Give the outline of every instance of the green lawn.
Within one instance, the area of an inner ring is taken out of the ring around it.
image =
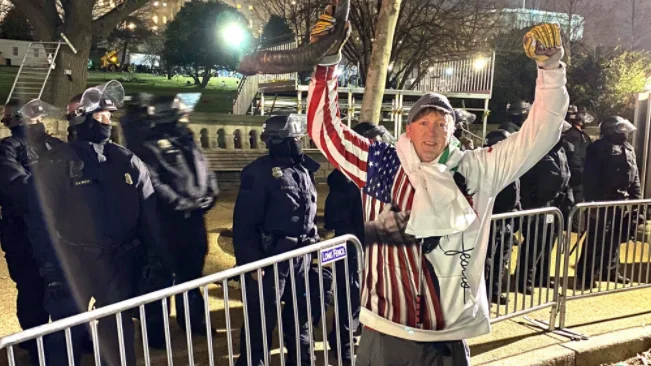
[[[232,111],[232,103],[239,80],[235,78],[211,78],[209,85],[206,89],[199,89],[192,85],[192,78],[181,76],[177,76],[169,80],[165,77],[148,74],[124,73],[111,73],[95,71],[89,71],[88,86],[96,85],[114,79],[120,81],[124,86],[126,93],[146,92],[158,95],[170,95],[182,92],[203,92],[201,101],[197,107],[197,112],[220,113],[228,113]],[[0,100],[5,101],[12,86],[18,67],[0,67]],[[191,85],[185,85],[189,81]]]

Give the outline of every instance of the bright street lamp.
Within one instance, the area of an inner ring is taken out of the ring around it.
[[[129,23],[127,27],[128,27],[128,29],[133,31],[136,27],[137,26],[133,23]]]
[[[234,22],[229,24],[224,28],[223,33],[223,37],[227,44],[234,47],[239,47],[243,43],[246,38],[246,33],[243,27],[238,24]]]

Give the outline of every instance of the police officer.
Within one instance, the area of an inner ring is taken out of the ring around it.
[[[364,244],[364,213],[360,189],[337,169],[328,175],[327,182],[330,190],[325,203],[325,229],[334,231],[336,236],[350,234],[355,235]],[[340,323],[340,334],[342,362],[351,363],[349,321],[347,309],[346,284],[350,289],[350,301],[352,313],[352,331],[356,331],[359,325],[360,301],[360,285],[358,275],[357,248],[349,242],[347,246],[348,254],[349,283],[340,279],[337,284],[339,319],[332,319]],[[369,122],[360,122],[352,128],[355,132],[369,139],[391,143],[394,139],[385,128]],[[333,355],[338,355],[336,351],[337,344],[335,323],[333,324],[328,339],[331,349],[335,350]],[[344,263],[340,261],[336,263],[337,278],[345,279],[345,270]]]
[[[157,226],[155,197],[149,174],[145,165],[130,151],[109,141],[111,129],[111,114],[123,100],[124,93],[121,85],[115,81],[85,90],[75,107],[70,122],[77,125],[78,138],[73,142],[58,145],[51,151],[46,161],[40,161],[34,175],[37,188],[29,195],[30,211],[26,216],[28,231],[40,272],[45,282],[45,307],[55,321],[87,310],[91,297],[95,299],[95,306],[101,307],[127,299],[134,295],[133,284],[135,252],[141,242],[154,246],[160,243]],[[99,343],[104,362],[111,366],[120,364],[120,352],[115,318],[107,317],[99,321]],[[45,338],[46,357],[48,365],[68,365],[66,341],[62,331]],[[134,326],[130,316],[122,316],[122,333],[127,364],[135,365],[134,338]],[[81,348],[86,332],[84,325],[72,328],[73,361],[80,365]]]
[[[215,174],[209,168],[208,162],[199,146],[195,143],[193,133],[187,126],[188,116],[200,98],[200,93],[187,93],[174,96],[157,97],[153,100],[150,109],[153,127],[140,146],[132,146],[133,150],[148,166],[158,200],[159,214],[168,247],[171,252],[165,259],[169,264],[169,270],[174,273],[176,283],[181,283],[196,279],[201,277],[208,249],[208,245],[204,214],[212,208],[219,193]],[[205,335],[206,328],[205,317],[205,302],[198,288],[188,293],[191,332],[200,335]],[[186,330],[183,295],[176,295],[177,323]],[[159,340],[163,341],[162,334]]]
[[[32,179],[32,167],[52,148],[62,143],[62,141],[48,134],[42,121],[43,116],[56,114],[55,108],[38,100],[34,100],[21,107],[18,102],[13,100],[5,106],[2,123],[11,130],[11,136],[5,138],[0,141],[0,205],[2,209],[2,217],[0,223],[0,244],[4,252],[10,277],[16,283],[17,293],[17,315],[20,325],[24,330],[44,324],[49,321],[49,315],[43,307],[44,291],[43,280],[38,272],[38,266],[32,255],[32,246],[27,236],[27,230],[23,215],[28,211],[27,197]],[[35,340],[20,345],[28,351],[33,362],[38,360]]]
[[[512,133],[519,131],[522,125],[527,118],[531,107],[530,103],[528,103],[523,100],[518,100],[513,103],[510,103],[507,108],[507,112],[508,120],[500,125],[499,129]]]
[[[510,220],[501,221],[496,225],[491,227],[492,232],[490,236],[491,240],[487,253],[485,278],[487,291],[489,292],[491,302],[498,304],[506,304],[507,298],[501,291],[502,280],[506,274],[505,273],[506,266],[510,259],[510,255],[514,242],[517,243],[514,233],[514,223]],[[515,181],[503,189],[496,197],[493,210],[493,214],[512,212],[521,210],[520,199],[520,180],[516,179]],[[484,147],[490,147],[505,139],[511,134],[507,131],[498,129],[487,134]]]
[[[233,241],[237,264],[242,265],[314,243],[319,239],[315,222],[317,207],[314,173],[318,170],[319,164],[303,153],[300,138],[306,134],[307,123],[304,115],[275,116],[266,120],[261,138],[266,142],[270,154],[259,158],[244,168],[241,177],[241,183],[233,214]],[[277,322],[275,293],[278,292],[285,304],[282,311],[282,317],[285,345],[288,350],[288,364],[298,364],[296,345],[298,335],[300,346],[300,364],[311,364],[305,298],[301,294],[305,293],[304,281],[297,280],[295,284],[297,293],[296,298],[298,309],[294,309],[292,289],[289,281],[290,271],[294,271],[295,278],[302,279],[305,271],[310,265],[301,258],[295,258],[291,267],[288,260],[278,264],[278,283],[275,283],[273,269],[266,268],[261,279],[255,273],[246,275],[246,295],[250,329],[249,333],[251,349],[247,351],[246,338],[247,334],[243,326],[241,333],[239,365],[247,365],[247,354],[250,354],[253,365],[262,365],[265,357],[262,339],[260,301],[264,301],[267,350],[271,348],[272,332]],[[294,312],[298,312],[299,324],[299,335],[295,333]],[[259,298],[257,281],[262,281],[264,300]]]
[[[465,110],[461,109],[455,109],[455,127],[454,136],[460,141],[462,150],[474,150],[474,143],[472,139],[463,135],[467,134],[474,135],[469,132],[469,125],[473,123],[476,119],[476,115]]]
[[[137,93],[126,97],[124,114],[120,119],[120,123],[126,147],[130,149],[135,146],[140,146],[151,131],[152,127],[152,120],[149,115],[149,106],[154,97],[153,95],[146,93]]]
[[[573,151],[572,156],[569,160],[571,175],[570,185],[574,195],[575,203],[579,203],[583,202],[583,172],[585,164],[586,155],[588,146],[592,143],[590,136],[584,130],[586,123],[590,117],[586,112],[580,112],[576,106],[570,106],[567,115],[566,120],[571,124],[571,128],[562,134],[565,141],[573,146]]]
[[[556,207],[566,214],[573,205],[574,200],[570,186],[570,171],[565,146],[565,142],[561,139],[535,166],[520,178],[522,210],[549,207]],[[533,284],[549,287],[549,268],[551,264],[551,254],[556,232],[551,231],[551,226],[546,221],[545,215],[539,215],[533,220],[527,220],[527,224],[522,235],[526,238],[519,249],[519,259],[517,271],[518,278],[517,283],[518,291],[530,295],[533,291]]]
[[[586,155],[583,186],[586,202],[612,201],[641,199],[640,180],[633,146],[627,142],[628,135],[636,129],[632,123],[621,117],[615,116],[604,119],[600,125],[600,139],[588,146]],[[618,208],[614,210],[610,209],[590,210],[590,218],[589,227],[583,250],[577,264],[577,276],[580,283],[584,283],[586,287],[595,287],[595,280],[619,282],[625,284],[631,281],[618,272],[619,262],[620,243],[628,239],[637,225],[638,217],[643,213],[631,212]],[[629,215],[632,226],[628,227]]]

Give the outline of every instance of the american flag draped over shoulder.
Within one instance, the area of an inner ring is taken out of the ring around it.
[[[386,143],[382,142],[376,142],[370,146],[368,157],[367,180],[366,184],[363,189],[364,193],[385,203],[391,203],[392,189],[396,174],[400,166],[400,162],[396,150]]]

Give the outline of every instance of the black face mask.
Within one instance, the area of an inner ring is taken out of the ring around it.
[[[40,122],[36,122],[38,123],[31,124],[27,126],[27,133],[28,135],[31,139],[40,140],[44,138],[46,134],[46,132],[44,124]]]
[[[627,140],[627,136],[626,134],[618,133],[613,133],[605,136],[605,138],[609,141],[614,144],[622,144]]]
[[[111,131],[112,127],[111,125],[103,124],[93,118],[92,115],[88,115],[83,123],[76,126],[77,134],[77,138],[80,140],[86,141],[98,144],[103,144],[107,142],[110,138]]]
[[[296,160],[301,157],[302,153],[303,153],[302,148],[301,141],[297,141],[293,138],[286,138],[279,142],[276,143],[272,141],[268,141],[269,151],[270,155],[276,157],[288,157]]]
[[[10,129],[12,136],[23,138],[27,136],[26,135],[27,129],[25,125],[21,124],[11,128]]]

